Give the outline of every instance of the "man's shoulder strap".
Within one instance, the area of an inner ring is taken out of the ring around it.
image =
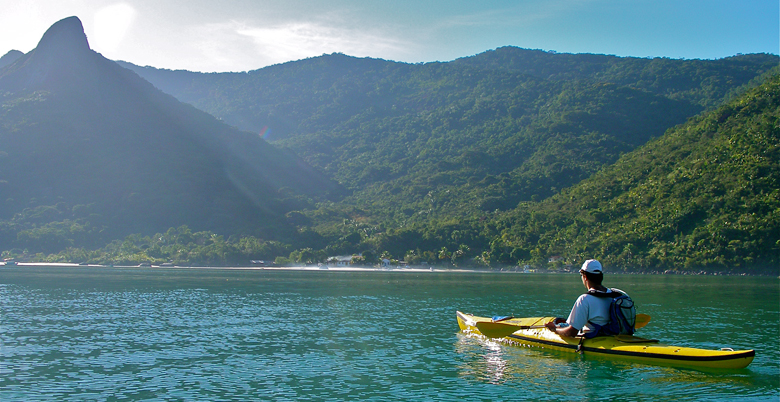
[[[591,289],[588,290],[587,294],[602,298],[616,298],[627,294],[619,289],[611,288],[609,292],[607,292]]]

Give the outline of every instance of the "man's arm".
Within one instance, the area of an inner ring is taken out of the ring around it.
[[[562,328],[556,326],[555,320],[547,323],[545,325],[550,331],[554,332],[560,336],[565,337],[572,337],[570,338],[576,337],[579,332],[579,330],[570,325]]]

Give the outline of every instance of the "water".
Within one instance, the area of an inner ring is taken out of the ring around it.
[[[756,359],[747,369],[707,371],[662,367],[495,344],[458,333],[455,310],[484,315],[566,315],[582,286],[577,275],[176,269],[59,268],[5,267],[0,270],[0,401],[160,400],[165,401],[220,400],[321,401],[364,400],[454,401],[459,400],[657,400],[726,401],[737,399],[777,401],[780,396],[780,283],[777,278],[608,275],[605,284],[627,290],[652,321],[639,334],[679,345],[707,348],[756,348]]]

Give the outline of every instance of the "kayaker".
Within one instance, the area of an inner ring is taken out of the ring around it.
[[[574,337],[583,332],[587,332],[591,329],[586,326],[590,322],[599,325],[606,325],[609,321],[609,307],[611,302],[611,298],[605,298],[592,295],[586,293],[577,298],[568,318],[569,319],[557,318],[545,324],[547,328],[561,336],[570,337]],[[594,259],[589,259],[584,262],[579,272],[581,276],[583,285],[589,290],[593,290],[608,293],[613,291],[602,285],[603,277],[603,269],[601,263]]]

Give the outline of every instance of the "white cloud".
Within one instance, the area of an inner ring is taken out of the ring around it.
[[[411,45],[381,34],[313,22],[292,22],[266,26],[251,25],[234,21],[224,23],[212,24],[199,28],[200,48],[202,53],[215,61],[225,62],[244,59],[243,66],[250,60],[255,64],[248,69],[320,55],[326,53],[340,52],[355,56],[385,57],[406,52]]]

